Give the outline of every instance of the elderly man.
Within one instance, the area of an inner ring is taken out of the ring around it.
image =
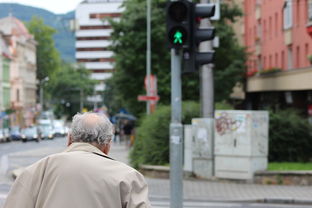
[[[51,155],[43,159],[28,167],[16,180],[9,194],[5,203],[4,208],[144,208],[151,207],[148,198],[148,188],[143,176],[134,169],[107,156],[110,149],[110,145],[113,134],[113,126],[107,118],[93,113],[76,114],[73,119],[71,131],[68,136],[68,148],[62,153]]]

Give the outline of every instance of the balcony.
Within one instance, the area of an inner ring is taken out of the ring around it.
[[[110,36],[110,35],[112,31],[112,29],[102,29],[100,30],[80,30],[76,32],[76,37],[103,37]]]
[[[110,69],[114,69],[113,63],[107,62],[100,62],[96,63],[92,62],[86,62],[85,65],[86,68],[92,70]]]
[[[76,52],[76,59],[96,59],[105,58],[109,58],[113,56],[113,52],[109,51],[87,51],[85,52]]]
[[[103,40],[87,40],[83,41],[76,41],[76,48],[96,48],[107,47],[111,45],[111,41]]]

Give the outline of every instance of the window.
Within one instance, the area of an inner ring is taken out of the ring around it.
[[[284,20],[284,29],[288,29],[292,27],[292,1],[290,0],[286,0],[284,6],[283,10]]]
[[[272,66],[272,55],[269,55],[269,68],[273,67]]]
[[[16,101],[19,102],[20,100],[20,92],[18,88],[16,91]]]
[[[267,32],[266,24],[266,20],[264,20],[263,27],[263,35],[264,41],[266,38],[266,30]]]
[[[296,3],[296,23],[298,27],[300,24],[300,4],[299,0],[297,0]]]
[[[285,69],[285,53],[286,52],[282,51],[281,56],[281,65],[282,69]]]
[[[311,21],[312,21],[312,0],[308,0],[308,13],[307,17],[308,15],[308,20]]]
[[[278,67],[278,55],[279,54],[275,53],[275,67]]]
[[[292,47],[288,47],[287,53],[288,55],[288,65],[287,69],[290,70],[293,68],[293,64],[292,59],[293,58],[292,51]]]
[[[261,56],[258,56],[257,65],[257,71],[263,70],[262,69]]]
[[[266,57],[264,55],[263,62],[263,68],[266,68]]]
[[[305,61],[306,59],[306,64],[309,65],[309,58],[308,60],[309,52],[309,45],[307,42],[305,45],[305,59],[306,57]]]
[[[299,68],[300,68],[300,46],[297,46],[296,51],[296,67]]]
[[[269,17],[269,37],[271,40],[272,36],[272,17]]]
[[[275,36],[279,35],[278,34],[278,30],[279,26],[278,25],[278,13],[275,13]]]

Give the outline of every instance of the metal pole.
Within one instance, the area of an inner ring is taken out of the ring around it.
[[[147,0],[147,47],[146,56],[147,54],[146,61],[146,67],[147,85],[147,95],[150,96],[150,89],[151,85],[150,81],[151,69],[151,0]],[[147,114],[150,114],[151,111],[150,106],[150,101],[147,101],[146,103],[147,107],[146,105],[147,110]]]
[[[44,110],[43,101],[43,85],[42,87],[43,84],[41,80],[40,85],[40,90],[39,94],[40,96],[40,100],[41,110],[43,111]]]
[[[201,87],[200,93],[201,95],[201,116],[204,118],[209,118],[213,119],[214,117],[214,83],[213,68],[213,64],[207,64],[202,66],[200,73],[201,73],[201,81],[200,79]],[[212,41],[204,41],[200,46],[200,51],[204,52],[212,50]],[[210,19],[206,18],[202,20],[201,21],[200,27],[206,28],[207,27],[211,26]],[[214,175],[214,138],[212,135],[212,175]],[[202,0],[199,2],[204,3],[209,3],[209,1],[207,0]],[[213,125],[213,122],[211,122],[211,125]]]
[[[80,111],[81,113],[84,107],[83,98],[83,90],[84,89],[80,88]]]
[[[182,100],[181,77],[181,51],[176,51],[172,48],[171,53],[171,113],[170,136],[170,208],[183,208],[183,170],[182,161],[183,135],[183,127],[181,123],[182,111]]]

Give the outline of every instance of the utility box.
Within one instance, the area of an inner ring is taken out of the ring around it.
[[[241,179],[245,180],[252,179],[255,172],[267,169],[268,159],[268,138],[269,116],[268,111],[247,111],[225,110],[216,110],[215,115],[215,176],[219,178],[236,179]]]
[[[197,176],[203,178],[211,178],[213,175],[213,140],[214,120],[211,118],[193,118],[192,121],[192,133],[193,137],[192,148],[192,153],[193,161],[192,159],[193,173]]]

